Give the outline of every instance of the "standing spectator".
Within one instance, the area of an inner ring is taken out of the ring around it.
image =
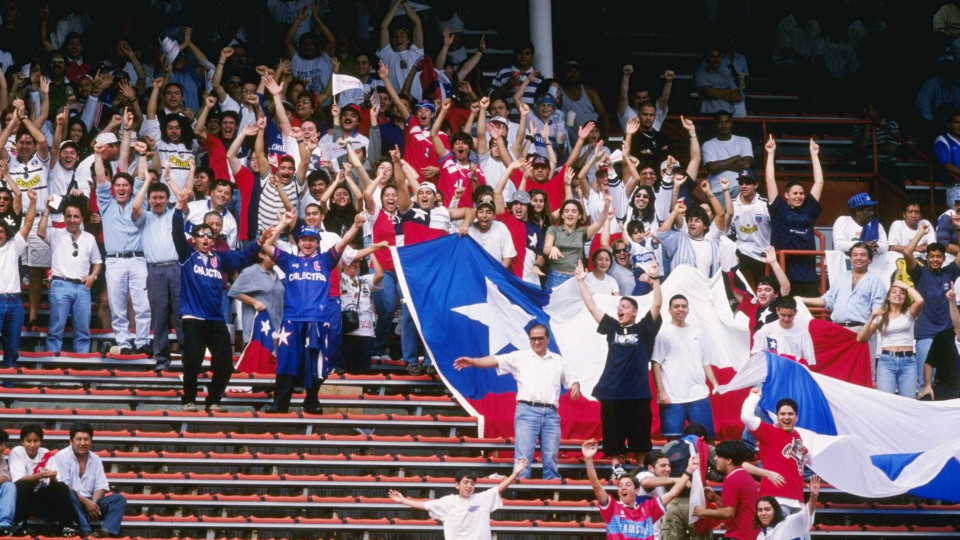
[[[947,179],[952,183],[956,183],[960,182],[960,111],[955,111],[949,117],[947,124],[947,132],[937,137],[934,142],[934,150],[936,159],[946,174]]]
[[[609,213],[610,207],[608,196],[602,211],[600,220],[585,227],[585,218],[581,202],[572,199],[565,201],[560,208],[561,223],[550,227],[546,233],[543,252],[547,258],[549,270],[547,274],[545,286],[549,289],[554,289],[574,276],[574,271],[583,254],[583,247],[586,242],[593,238],[610,217]]]
[[[39,237],[50,245],[52,256],[50,295],[50,326],[46,340],[46,349],[59,354],[62,347],[62,337],[68,316],[72,315],[73,341],[73,351],[77,353],[88,353],[90,349],[91,289],[102,269],[102,258],[94,236],[80,229],[84,220],[83,210],[77,202],[68,202],[63,211],[65,229],[49,227],[48,223],[51,210],[47,203],[37,231]],[[127,313],[124,299],[123,314]],[[48,196],[46,203],[53,199]]]
[[[814,181],[808,197],[805,193],[803,185],[796,181],[788,182],[781,199],[775,179],[775,158],[776,144],[771,134],[765,146],[766,158],[765,177],[771,220],[771,244],[778,250],[789,249],[816,250],[816,242],[814,225],[822,210],[819,201],[823,189],[824,179],[818,155],[819,147],[811,138],[810,147]],[[793,293],[799,295],[813,296],[819,293],[819,283],[814,256],[792,256],[787,259],[786,273],[790,280]]]
[[[203,224],[197,226],[192,230],[193,245],[187,242],[184,233],[184,215],[190,194],[181,190],[172,219],[171,235],[177,252],[180,269],[181,295],[179,313],[182,319],[184,348],[182,352],[184,373],[181,400],[184,412],[196,412],[197,379],[206,349],[210,351],[213,378],[207,387],[206,410],[210,412],[221,412],[225,410],[219,403],[228,384],[233,370],[230,339],[222,310],[223,273],[241,269],[251,264],[260,248],[260,240],[253,242],[241,251],[213,251],[215,237],[209,225]]]
[[[139,132],[141,136],[151,136],[155,140],[156,152],[154,159],[154,166],[159,169],[169,166],[171,171],[171,177],[181,189],[186,185],[191,165],[196,159],[200,151],[200,147],[195,138],[194,131],[190,125],[190,119],[178,113],[158,113],[157,108],[158,96],[164,79],[154,79],[153,88],[148,100],[145,118]]]
[[[759,495],[755,480],[742,467],[744,463],[753,459],[753,454],[741,441],[725,441],[715,445],[717,471],[723,474],[722,497],[717,496],[711,488],[704,489],[708,500],[719,505],[715,510],[700,506],[693,508],[693,516],[726,521],[724,539],[755,540],[760,529],[754,524],[754,514]]]
[[[921,297],[925,299],[925,304],[916,321],[915,331],[918,378],[918,385],[923,385],[923,374],[924,366],[935,336],[951,327],[949,303],[944,296],[944,291],[952,290],[956,281],[960,276],[960,268],[955,261],[945,265],[945,247],[937,241],[926,246],[926,265],[918,264],[914,251],[929,230],[921,225],[914,237],[904,250],[904,258],[909,275]]]
[[[172,318],[179,347],[183,351],[183,337],[182,320],[179,314],[180,292],[180,275],[177,252],[171,242],[173,209],[169,206],[170,192],[168,186],[155,180],[155,175],[149,173],[150,181],[143,182],[134,199],[131,218],[135,222],[142,222],[142,235],[144,255],[147,266],[147,292],[151,310],[151,328],[154,336],[153,343],[154,370],[159,372],[169,368],[171,355],[169,332]],[[139,142],[135,144],[135,150],[146,152],[146,144]]]
[[[580,397],[580,383],[572,374],[560,355],[548,350],[549,332],[544,324],[535,323],[527,330],[532,350],[520,350],[501,355],[492,355],[478,358],[460,357],[455,360],[453,365],[458,371],[471,366],[483,368],[495,367],[498,375],[511,374],[517,382],[518,391],[515,418],[515,454],[526,460],[528,464],[518,476],[524,479],[530,478],[531,470],[529,464],[532,460],[536,442],[539,438],[543,465],[543,480],[560,479],[557,465],[560,437],[560,421],[558,407],[561,391],[565,387],[569,390],[572,400]]]
[[[13,101],[14,110],[9,121],[0,134],[0,159],[6,162],[7,180],[17,184],[19,195],[21,199],[19,209],[25,203],[29,204],[28,190],[33,188],[39,200],[45,200],[47,195],[47,180],[49,168],[50,156],[46,139],[41,131],[25,114],[25,106],[22,100],[17,99]],[[25,261],[29,274],[29,301],[28,328],[40,326],[37,317],[46,272],[50,267],[50,248],[37,236],[36,229],[38,223],[34,222],[35,227],[29,235]],[[12,134],[14,136],[16,152],[14,156],[6,145]]]
[[[751,286],[755,286],[758,280],[764,275],[767,251],[770,246],[771,223],[767,199],[759,195],[758,190],[759,179],[751,174],[740,174],[737,179],[740,194],[733,199],[733,215],[730,224],[736,238],[737,254],[740,270]]]
[[[699,469],[699,462],[697,456],[691,456],[683,475],[683,481],[676,481],[670,491],[642,502],[637,501],[638,481],[630,475],[624,475],[617,478],[618,490],[618,500],[611,499],[597,475],[593,462],[598,449],[595,438],[584,442],[582,446],[583,459],[587,470],[587,475],[600,509],[601,516],[606,523],[607,537],[612,539],[627,538],[626,531],[641,531],[634,534],[637,539],[652,540],[656,522],[664,516],[668,504],[678,497],[686,486],[687,482]]]
[[[663,326],[657,336],[651,357],[654,381],[656,385],[660,410],[661,432],[668,440],[676,439],[681,435],[686,421],[703,424],[707,431],[706,439],[713,439],[715,435],[712,411],[709,399],[710,391],[706,384],[707,380],[715,390],[718,384],[710,363],[711,349],[707,335],[700,327],[687,323],[686,318],[689,312],[688,300],[683,295],[677,294],[670,299],[668,306],[671,317],[671,324]]]
[[[879,174],[898,187],[904,188],[903,179],[896,166],[897,158],[897,153],[901,146],[899,124],[895,121],[884,117],[872,98],[868,99],[863,109],[862,116],[865,120],[869,120],[870,124],[866,125],[858,124],[853,127],[852,136],[852,142],[860,155],[859,164],[861,170],[874,171],[874,137],[876,140],[876,160]]]
[[[923,386],[917,397],[919,399],[926,399],[939,401],[957,399],[960,394],[960,377],[957,353],[960,348],[960,313],[958,309],[956,291],[951,287],[945,295],[947,301],[952,327],[942,331],[935,336],[929,348],[926,361],[923,367]],[[934,380],[934,370],[937,374]]]
[[[77,532],[72,528],[75,518],[70,489],[61,481],[50,481],[57,478],[58,472],[52,461],[54,454],[42,446],[44,435],[43,428],[38,424],[26,424],[21,426],[19,436],[21,444],[10,451],[9,458],[9,479],[16,487],[16,510],[14,522],[18,524],[26,523],[29,517],[51,515],[55,518],[64,536],[73,536]],[[24,535],[31,535],[29,529],[20,529]]]
[[[368,374],[371,369],[375,322],[377,315],[374,310],[373,293],[381,287],[384,273],[375,255],[369,259],[374,270],[373,274],[359,274],[359,260],[355,260],[348,264],[341,263],[340,282],[341,299],[345,302],[342,307],[344,312],[356,311],[358,326],[354,331],[346,330],[340,351],[341,357],[340,364],[347,373],[356,374]]]
[[[638,304],[633,298],[622,297],[618,305],[616,319],[606,314],[597,306],[585,281],[586,274],[581,263],[577,265],[576,276],[584,304],[598,324],[597,333],[605,335],[608,346],[607,356],[602,374],[593,391],[593,396],[600,401],[604,454],[611,458],[612,478],[617,479],[626,472],[622,464],[628,453],[633,453],[638,463],[642,463],[647,453],[652,450],[650,435],[652,423],[651,396],[647,369],[656,337],[662,323],[660,312],[662,298],[657,270],[653,268],[639,279],[653,288],[653,302],[647,314],[638,322]]]
[[[335,36],[319,16],[316,3],[310,2],[312,18],[324,39],[324,45],[321,49],[318,36],[311,32],[306,32],[299,35],[299,47],[295,48],[293,44],[298,28],[308,18],[306,5],[300,8],[284,39],[285,52],[290,59],[290,70],[295,78],[306,82],[306,90],[318,93],[322,93],[334,70],[331,56],[334,52],[335,44]]]
[[[812,366],[816,364],[814,347],[810,333],[807,328],[795,324],[795,318],[797,311],[796,300],[790,296],[782,296],[777,300],[776,312],[778,319],[777,323],[765,324],[754,333],[751,355],[760,354],[766,351],[771,351],[778,355],[791,357],[797,361],[805,360],[807,365]]]
[[[809,307],[818,307],[832,310],[830,317],[832,322],[846,328],[855,333],[869,320],[871,312],[882,305],[887,289],[884,279],[878,273],[869,271],[869,266],[873,258],[873,249],[866,242],[856,242],[850,250],[850,260],[851,270],[844,275],[832,277],[830,287],[824,296],[799,298]],[[874,371],[873,359],[876,355],[876,338],[871,338],[870,343],[870,360],[872,371]]]
[[[531,107],[533,106],[538,89],[543,80],[539,76],[539,71],[532,66],[535,49],[531,41],[517,45],[514,49],[515,64],[501,69],[494,77],[490,84],[490,90],[491,94],[503,92],[504,97],[510,96],[509,109],[509,118],[516,119],[519,115],[519,104],[512,98],[520,86],[521,81],[528,80],[527,85],[522,96],[522,102]]]
[[[714,125],[716,132],[716,137],[703,143],[702,148],[702,158],[705,168],[709,174],[707,179],[714,194],[721,195],[720,178],[734,179],[741,177],[741,171],[750,169],[754,161],[753,150],[751,141],[745,137],[733,135],[733,118],[729,112],[722,111],[716,113],[714,117]],[[739,193],[739,186],[735,190],[731,190],[731,196],[736,197]],[[768,189],[768,198],[771,193]]]
[[[751,302],[757,306],[753,316],[752,330],[755,332],[761,329],[764,325],[778,320],[776,309],[780,296],[790,295],[791,285],[777,259],[776,250],[771,246],[766,249],[765,261],[770,267],[774,277],[760,277],[755,286],[756,297]]]
[[[103,224],[103,233],[106,256],[106,282],[112,321],[111,325],[116,338],[116,346],[110,349],[112,354],[152,354],[149,339],[151,315],[147,291],[147,268],[142,245],[142,235],[143,217],[136,222],[132,219],[133,205],[131,200],[132,190],[141,186],[134,186],[134,179],[129,174],[121,172],[110,177],[104,165],[105,145],[99,144],[95,147],[96,194],[98,206]],[[135,318],[136,334],[131,336],[127,310],[128,295],[132,303]],[[145,154],[138,159],[145,164],[146,159]]]
[[[666,220],[660,225],[659,236],[665,251],[672,253],[671,262],[673,269],[682,264],[691,265],[698,269],[704,277],[711,277],[720,270],[720,260],[718,247],[726,214],[722,205],[703,180],[701,186],[706,194],[715,216],[712,223],[706,211],[700,205],[688,209],[683,201],[678,202]],[[727,190],[727,182],[724,178],[722,192]],[[681,230],[683,222],[685,214],[686,231]]]
[[[915,396],[918,388],[917,362],[914,347],[915,323],[925,301],[915,288],[901,281],[895,281],[890,288],[881,308],[874,309],[868,321],[858,333],[857,342],[866,343],[874,333],[879,332],[881,336],[882,349],[877,362],[877,388],[885,392],[911,398]]]
[[[487,183],[483,172],[470,157],[474,152],[473,138],[467,133],[461,131],[454,134],[449,142],[440,137],[440,129],[451,108],[452,102],[449,98],[442,102],[440,111],[430,130],[430,135],[436,154],[440,156],[439,161],[440,168],[437,186],[445,201],[452,201],[457,190],[462,187],[464,191],[457,206],[461,208],[468,208],[472,206],[474,186]]]
[[[729,70],[722,67],[724,56],[718,48],[710,48],[704,54],[705,65],[694,74],[694,83],[699,92],[700,104],[700,113],[709,114],[724,112],[738,118],[746,117],[746,110],[743,93],[739,86],[736,75]]]
[[[484,200],[477,204],[476,219],[469,228],[468,235],[472,238],[486,251],[493,257],[501,262],[505,268],[510,268],[513,260],[517,255],[508,227],[495,219],[496,211],[494,203]]]
[[[810,478],[810,498],[805,506],[801,498],[799,509],[789,508],[794,511],[790,513],[784,511],[780,498],[762,497],[757,501],[754,522],[754,527],[762,529],[756,540],[774,540],[806,537],[813,526],[815,513],[820,489],[820,478],[815,475]]]
[[[877,204],[868,193],[858,193],[847,200],[850,215],[838,217],[833,226],[833,236],[834,248],[847,254],[855,243],[862,242],[867,243],[875,254],[882,255],[886,253],[889,247],[886,232],[875,216],[875,208]]]
[[[580,64],[573,59],[564,63],[564,77],[561,89],[563,96],[561,109],[568,118],[571,111],[575,114],[574,126],[578,127],[590,121],[594,122],[600,128],[600,133],[605,134],[609,133],[609,119],[605,108],[598,93],[594,88],[583,85],[580,76]]]
[[[625,132],[628,122],[632,119],[638,117],[640,104],[652,101],[650,93],[646,88],[635,88],[631,93],[630,78],[634,71],[633,65],[627,64],[622,67],[622,76],[618,98],[618,108],[617,112],[621,127]],[[672,88],[672,83],[675,75],[672,70],[665,70],[663,74],[664,84],[660,95],[656,101],[654,119],[652,126],[654,130],[659,131],[666,117],[669,107],[668,103]]]
[[[954,255],[960,254],[960,241],[958,241],[958,231],[960,231],[960,186],[953,186],[948,188],[946,194],[947,204],[953,206],[946,210],[938,217],[936,225],[936,241],[944,246],[947,253]]]
[[[52,460],[53,467],[57,472],[57,481],[65,484],[69,489],[81,537],[91,536],[95,538],[118,537],[123,516],[128,501],[121,493],[106,494],[109,490],[109,485],[101,459],[92,449],[94,431],[91,425],[83,421],[74,423],[69,432],[70,440],[69,446],[59,451]],[[102,520],[101,529],[92,534],[89,521]]]
[[[389,67],[389,76],[393,88],[402,88],[407,77],[424,56],[424,37],[421,19],[412,6],[404,0],[395,0],[390,6],[380,25],[379,40],[380,48],[376,53],[382,63]],[[412,34],[407,26],[400,24],[395,25],[390,28],[397,11],[401,6],[413,25]],[[420,77],[415,77],[410,92],[414,99],[419,100],[423,98]],[[380,76],[384,81],[387,77],[381,73]]]
[[[348,263],[352,261],[354,254],[345,251],[366,220],[364,214],[357,214],[353,225],[339,242],[323,253],[319,253],[320,231],[311,225],[301,226],[296,237],[299,255],[294,256],[273,247],[280,230],[293,223],[296,214],[288,212],[281,222],[281,226],[264,245],[262,252],[273,259],[286,276],[283,319],[278,335],[276,388],[273,403],[262,410],[269,413],[287,412],[294,387],[301,386],[307,391],[303,403],[303,411],[309,414],[322,414],[318,396],[319,390],[331,367],[327,357],[328,340],[339,340],[339,336],[329,336],[330,326],[324,324],[330,304],[330,275],[344,255]]]
[[[20,340],[23,321],[23,310],[20,296],[21,288],[19,268],[20,257],[27,248],[27,239],[32,228],[36,213],[36,192],[32,188],[27,193],[30,201],[27,213],[19,231],[5,222],[0,223],[0,272],[2,276],[0,280],[0,340],[3,352],[3,368],[15,367],[19,356]],[[0,514],[0,529],[3,528],[3,516]],[[4,500],[1,492],[0,494],[0,500]]]
[[[283,312],[284,287],[282,280],[277,274],[273,260],[262,253],[257,253],[257,263],[242,270],[236,280],[230,287],[228,294],[230,298],[240,301],[242,305],[242,329],[244,342],[248,343],[252,339],[254,322],[258,313],[265,310],[270,314],[271,329],[279,329]]]
[[[642,156],[647,156],[655,162],[659,161],[668,152],[669,138],[654,127],[656,123],[656,106],[653,102],[647,101],[638,105],[638,113],[635,117],[628,121],[625,127],[625,145],[629,150],[631,155]],[[694,130],[690,137],[696,140],[696,134]]]
[[[479,494],[475,492],[477,481],[476,473],[463,469],[457,471],[454,478],[458,494],[450,495],[435,500],[421,501],[409,499],[396,490],[389,490],[388,495],[393,501],[415,509],[429,512],[431,518],[443,521],[444,538],[468,538],[480,540],[487,540],[491,539],[490,522],[490,514],[503,507],[501,496],[506,490],[528,466],[526,458],[522,457],[516,460],[512,473],[506,477],[495,487],[487,489]]]
[[[239,248],[238,237],[238,225],[233,215],[228,211],[227,207],[231,200],[235,186],[230,180],[221,178],[213,181],[210,186],[210,194],[208,198],[189,202],[187,215],[188,227],[187,234],[195,226],[203,222],[208,213],[214,213],[220,216],[222,221],[221,233],[230,249],[235,249]],[[168,183],[171,179],[168,167],[164,167],[164,176]]]
[[[934,227],[928,220],[922,218],[922,212],[920,202],[907,200],[903,205],[903,219],[894,221],[891,225],[888,236],[889,250],[902,253],[920,228],[925,226],[927,230],[926,234],[922,237],[920,242],[915,248],[914,257],[924,258],[927,246],[937,241],[936,234]]]

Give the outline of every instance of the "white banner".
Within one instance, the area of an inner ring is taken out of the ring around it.
[[[363,90],[363,83],[358,79],[352,76],[337,74],[332,75],[333,94],[336,95],[346,90],[359,89]]]

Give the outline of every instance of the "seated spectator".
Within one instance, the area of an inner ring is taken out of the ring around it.
[[[960,7],[954,1],[943,3],[934,15],[932,21],[933,31],[941,37],[947,48],[955,57],[960,56]]]
[[[631,119],[638,117],[640,105],[649,102],[653,101],[649,90],[643,87],[635,88],[631,93],[630,78],[634,71],[633,65],[627,64],[622,67],[622,77],[619,91],[617,112],[622,130],[626,131],[626,126]],[[674,77],[674,70],[665,70],[663,74],[664,84],[660,95],[655,102],[655,114],[652,129],[659,131],[666,117],[669,108],[668,104],[672,88],[672,84]]]
[[[813,341],[808,329],[794,323],[797,310],[796,300],[790,296],[783,296],[778,299],[776,309],[778,319],[777,323],[766,324],[756,331],[753,337],[752,355],[759,354],[770,351],[778,355],[790,357],[798,361],[805,360],[807,365],[812,366],[816,364]]]
[[[879,174],[898,187],[904,187],[902,176],[896,167],[897,153],[901,146],[899,124],[895,121],[884,117],[874,100],[868,99],[863,108],[862,117],[872,123],[865,126],[860,124],[853,126],[852,141],[854,146],[860,155],[858,161],[860,169],[872,171],[874,166],[874,158],[873,151],[875,137],[877,154],[876,159]]]
[[[960,314],[957,307],[957,296],[952,286],[945,295],[948,304],[952,327],[940,332],[933,338],[923,369],[923,385],[917,396],[918,399],[935,400],[940,401],[957,399],[960,394],[960,374],[958,374],[958,363],[957,352],[960,348]]]
[[[936,241],[946,247],[946,252],[952,255],[956,255],[960,254],[960,241],[958,241],[958,231],[960,231],[960,188],[954,187],[949,187],[946,194],[947,204],[951,206],[938,217],[936,225]]]
[[[787,68],[811,62],[815,53],[816,45],[820,38],[820,25],[813,17],[815,7],[800,3],[794,5],[790,12],[777,25],[773,57],[776,66]]]
[[[922,219],[921,203],[909,200],[903,204],[903,219],[894,221],[891,225],[888,236],[889,249],[901,254],[921,227],[926,227],[927,231],[915,249],[914,257],[925,258],[926,247],[937,241],[936,232],[933,225],[926,219]]]
[[[833,240],[834,248],[848,254],[853,245],[860,242],[865,242],[876,255],[882,255],[887,252],[889,247],[886,232],[875,216],[875,209],[877,202],[872,199],[868,193],[858,193],[847,200],[850,215],[838,217],[833,226]]]
[[[934,143],[935,156],[947,178],[953,183],[960,182],[960,111],[956,111],[948,117],[947,132],[937,137]]]
[[[734,124],[731,114],[727,112],[717,112],[714,117],[714,125],[716,132],[716,137],[703,143],[702,148],[702,158],[704,166],[709,174],[707,179],[710,183],[710,188],[718,197],[721,193],[720,180],[721,176],[731,181],[740,177],[742,171],[750,169],[754,162],[752,143],[748,138],[734,135],[732,131]],[[739,193],[739,186],[731,187],[731,196],[736,197]]]
[[[746,110],[743,93],[739,86],[737,74],[730,69],[723,67],[723,53],[717,48],[711,48],[704,53],[705,65],[694,74],[694,83],[699,92],[700,100],[700,114],[712,114],[720,112],[726,112],[734,117],[741,118],[746,116]]]
[[[85,422],[75,422],[70,430],[70,445],[60,450],[52,460],[52,466],[57,472],[56,480],[66,485],[69,489],[81,537],[91,536],[97,538],[118,537],[122,520],[127,504],[126,498],[120,493],[107,494],[110,488],[101,459],[92,449],[94,434],[92,426]],[[93,533],[89,522],[95,520],[103,521],[100,529]]]
[[[72,526],[75,520],[74,510],[69,487],[61,478],[58,482],[58,471],[52,460],[54,454],[42,446],[44,435],[43,428],[38,424],[26,424],[21,426],[19,436],[21,444],[10,451],[9,458],[9,479],[16,487],[16,510],[14,522],[18,524],[25,524],[31,516],[41,517],[52,516],[61,528],[62,536],[73,536],[77,532]],[[31,536],[35,533],[25,525],[20,525],[20,534]]]
[[[68,316],[72,315],[73,341],[73,351],[79,353],[90,353],[91,289],[102,269],[102,259],[96,240],[91,234],[80,229],[84,219],[82,210],[78,203],[68,202],[63,211],[65,229],[54,228],[48,225],[50,208],[46,203],[37,234],[51,246],[52,258],[50,293],[50,326],[46,340],[46,349],[58,353],[62,350],[62,337]],[[53,200],[48,196],[47,204]],[[126,305],[124,300],[124,315],[126,312]]]
[[[527,466],[527,459],[521,456],[515,463],[512,473],[506,477],[496,486],[478,494],[475,492],[477,481],[477,473],[464,469],[458,470],[455,475],[455,485],[458,492],[435,500],[420,501],[407,498],[398,491],[389,489],[388,495],[393,501],[415,509],[429,512],[431,518],[443,521],[444,538],[490,538],[490,514],[503,507],[501,496]]]
[[[422,22],[419,16],[410,4],[401,0],[395,0],[389,7],[384,18],[380,23],[379,38],[380,49],[376,53],[382,64],[386,64],[389,68],[390,81],[394,88],[402,88],[408,75],[423,57],[424,38]],[[413,26],[412,33],[408,26],[401,24],[392,25],[397,10],[402,7]],[[416,101],[423,98],[420,77],[415,77],[410,93]],[[382,72],[381,79],[386,79]]]
[[[23,324],[23,309],[20,296],[21,290],[19,263],[21,256],[27,249],[27,240],[35,220],[37,195],[35,190],[31,189],[27,193],[30,204],[22,224],[18,230],[5,221],[0,222],[0,270],[0,317],[0,340],[3,352],[3,367],[8,368],[15,367],[19,358],[21,332]],[[0,516],[0,529],[2,529],[2,516]]]
[[[881,308],[874,309],[866,325],[858,331],[857,342],[866,343],[873,334],[879,332],[883,348],[880,353],[877,363],[877,389],[892,394],[898,394],[905,397],[915,397],[917,388],[917,362],[914,347],[914,329],[916,320],[921,311],[924,301],[915,288],[901,281],[894,281]]]

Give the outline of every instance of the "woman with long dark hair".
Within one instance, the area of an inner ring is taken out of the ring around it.
[[[787,540],[806,537],[814,523],[814,516],[820,489],[820,480],[818,476],[812,476],[809,483],[810,497],[806,505],[802,507],[800,511],[786,516],[776,498],[769,496],[761,497],[757,502],[754,525],[762,530],[756,540]]]

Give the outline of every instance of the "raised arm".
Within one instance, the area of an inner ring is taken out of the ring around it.
[[[452,100],[448,98],[442,102],[440,110],[430,129],[430,133],[436,154],[441,157],[448,152],[439,135],[443,121],[444,121],[452,105]]]
[[[790,295],[791,287],[789,280],[780,264],[777,257],[776,250],[773,246],[768,246],[764,255],[764,262],[769,265],[780,287],[780,297]]]
[[[689,136],[689,150],[690,158],[686,170],[687,176],[694,179],[698,177],[701,164],[701,149],[697,135],[695,126],[693,122],[681,116],[681,122]]]
[[[259,116],[257,122],[258,131],[256,136],[253,155],[250,159],[257,159],[258,163],[258,170],[261,176],[266,172],[270,170],[270,166],[265,150],[264,133],[267,121],[265,116]]]
[[[32,228],[35,219],[37,207],[37,192],[32,188],[27,191],[29,202],[28,208],[21,225],[19,233],[24,240],[26,240]]]
[[[486,116],[490,101],[488,97],[485,96],[479,100],[479,107],[477,123],[477,139],[476,150],[478,155],[482,155],[487,154],[489,150],[486,135],[487,131],[486,122]],[[501,157],[501,161],[505,162],[508,160],[504,157]]]
[[[47,161],[50,156],[49,148],[47,144],[47,140],[42,131],[28,118],[24,117],[22,120],[22,125],[25,126],[30,134],[36,142],[36,155],[43,161]]]
[[[308,7],[304,4],[299,10],[293,21],[287,31],[284,38],[284,46],[287,57],[292,58],[296,55],[297,52],[293,42],[297,29],[307,18],[307,11]]]
[[[613,219],[610,196],[605,196],[605,203],[602,211],[601,212],[601,218],[588,226],[587,229],[587,238],[592,239],[600,230],[608,220]]]
[[[672,90],[672,84],[675,74],[673,70],[666,69],[663,74],[664,82],[661,93],[656,103],[658,109],[662,110],[666,110]]]
[[[596,439],[589,439],[582,444],[583,460],[586,468],[587,476],[594,494],[600,507],[605,507],[609,502],[610,497],[606,492],[597,474],[593,461],[598,449]]]
[[[810,191],[810,195],[819,202],[824,184],[824,177],[819,155],[819,146],[811,137],[809,144],[812,165],[813,179],[813,184]]]
[[[395,16],[397,10],[402,0],[395,0],[390,6],[385,16],[381,22],[380,25],[379,39],[381,48],[387,46],[390,42],[390,26]]]
[[[148,99],[145,115],[147,119],[152,120],[156,119],[160,92],[165,83],[165,78],[155,78],[153,81],[151,93]]]
[[[583,302],[597,323],[600,323],[605,314],[596,304],[585,281],[587,273],[583,266],[582,261],[578,260],[574,275],[577,281]]]
[[[367,219],[365,213],[357,213],[353,223],[343,236],[339,242],[335,245],[335,249],[338,255],[343,253],[346,248],[353,240],[356,235],[362,228]]]
[[[222,85],[222,78],[226,60],[235,53],[234,47],[225,47],[221,49],[218,61],[212,80],[212,90],[220,102],[223,102],[228,95]]]
[[[463,63],[457,72],[457,78],[461,81],[465,81],[467,77],[479,63],[485,53],[486,46],[485,41],[485,34],[482,34],[478,44],[478,48],[476,52]],[[439,65],[443,65],[441,62]]]
[[[768,200],[769,204],[773,204],[779,195],[775,175],[775,159],[776,143],[771,133],[764,147],[766,159],[765,166],[765,180]]]
[[[617,112],[618,116],[623,116],[629,105],[629,94],[630,78],[634,70],[633,65],[627,64],[622,67],[622,75],[619,87]]]
[[[683,474],[686,478],[681,477],[681,479],[675,483],[671,489],[660,498],[663,505],[665,506],[681,494],[686,487],[687,483],[685,480],[691,479],[693,475],[698,473],[699,465],[699,458],[695,455],[691,455],[689,459],[688,464]]]
[[[584,143],[595,125],[594,122],[588,122],[578,129],[578,138],[566,162],[566,166],[569,168],[573,166],[582,149]]]
[[[378,74],[391,100],[392,105],[396,107],[402,118],[407,119],[410,117],[411,112],[400,98],[389,77],[389,67],[382,61],[379,62]],[[389,41],[389,31],[387,37],[387,44]]]

